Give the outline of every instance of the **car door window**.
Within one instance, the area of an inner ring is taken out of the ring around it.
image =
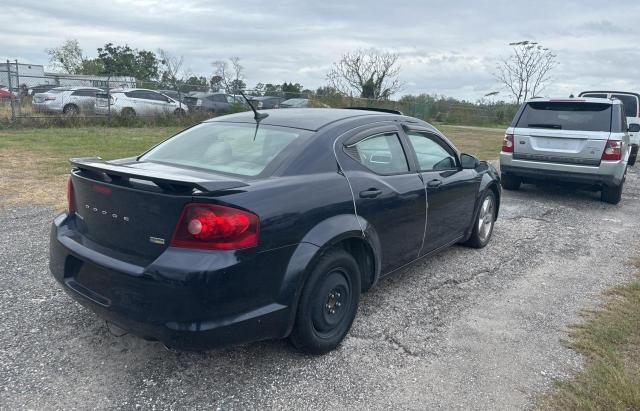
[[[435,135],[427,133],[421,133],[410,130],[407,134],[416,154],[420,171],[439,171],[457,169],[457,163],[455,154]]]
[[[80,89],[75,91],[71,94],[74,96],[89,97],[95,97],[97,90],[91,89]]]
[[[409,171],[408,163],[402,146],[400,142],[399,137],[396,133],[385,133],[365,138],[356,143],[349,145],[345,149],[348,155],[375,173],[383,175],[397,174]]]
[[[140,90],[136,91],[126,92],[125,95],[130,98],[139,99],[147,99],[145,91],[141,91]]]
[[[595,98],[607,98],[608,96],[607,94],[595,93],[586,93],[588,94],[583,94],[582,97]]]

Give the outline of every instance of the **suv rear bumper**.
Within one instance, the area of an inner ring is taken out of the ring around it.
[[[295,246],[257,253],[255,258],[234,258],[233,253],[215,256],[201,250],[174,249],[169,248],[147,267],[137,266],[100,253],[84,244],[72,228],[66,213],[55,218],[51,229],[50,252],[50,272],[72,298],[104,319],[131,333],[150,340],[158,340],[172,348],[188,350],[203,350],[233,344],[284,337],[290,332],[293,322],[294,293],[280,294],[283,277]]]
[[[587,166],[568,164],[563,164],[531,161],[525,160],[514,160],[512,154],[504,153],[500,153],[500,169],[501,173],[533,180],[550,180],[583,184],[589,185],[610,186],[615,186],[621,184],[625,177],[627,164],[626,161],[601,161],[600,166]]]

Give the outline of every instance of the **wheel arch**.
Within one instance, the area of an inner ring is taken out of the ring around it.
[[[380,244],[376,233],[363,219],[351,214],[334,216],[319,223],[309,231],[298,245],[292,255],[283,278],[278,300],[291,305],[291,318],[289,332],[293,324],[300,296],[311,271],[320,257],[330,250],[336,248],[344,249],[354,257],[361,271],[361,291],[367,291],[376,283],[380,275]]]

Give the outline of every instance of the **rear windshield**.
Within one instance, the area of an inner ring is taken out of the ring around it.
[[[638,98],[632,95],[616,94],[612,94],[612,97],[620,100],[623,102],[625,111],[626,117],[638,117]]]
[[[530,102],[525,107],[515,127],[590,131],[611,131],[611,124],[612,108],[611,104],[601,103],[567,102]]]
[[[263,172],[274,159],[279,154],[289,146],[303,140],[309,136],[312,132],[301,130],[260,125],[256,133],[256,124],[233,124],[217,122],[200,124],[184,131],[157,146],[143,156],[140,160],[165,163],[245,176],[255,176]]]

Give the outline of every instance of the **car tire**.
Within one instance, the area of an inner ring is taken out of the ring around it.
[[[474,248],[484,248],[490,241],[495,223],[497,206],[496,198],[493,191],[489,190],[482,198],[479,204],[474,221],[472,232],[468,240],[464,244],[467,246]]]
[[[522,179],[519,177],[507,174],[501,174],[501,183],[502,187],[506,190],[519,190],[520,187],[522,183]]]
[[[181,108],[177,108],[174,112],[175,115],[179,117],[185,116],[186,114],[185,110]]]
[[[354,258],[344,250],[338,249],[332,249],[319,258],[306,282],[299,301],[293,330],[290,336],[290,340],[297,349],[308,354],[323,354],[336,348],[342,341],[348,333],[355,317],[360,297],[361,283],[360,271]]]
[[[630,155],[628,162],[628,166],[634,166],[636,162],[638,150],[638,145],[632,145],[632,147]]]
[[[63,109],[63,114],[67,116],[75,116],[79,114],[80,112],[79,107],[73,104],[67,104]]]
[[[601,193],[601,201],[614,205],[618,204],[621,200],[624,183],[624,179],[619,185],[613,186],[603,186]]]
[[[134,109],[129,107],[124,107],[121,112],[121,116],[128,118],[131,118],[136,117],[136,113]]]

